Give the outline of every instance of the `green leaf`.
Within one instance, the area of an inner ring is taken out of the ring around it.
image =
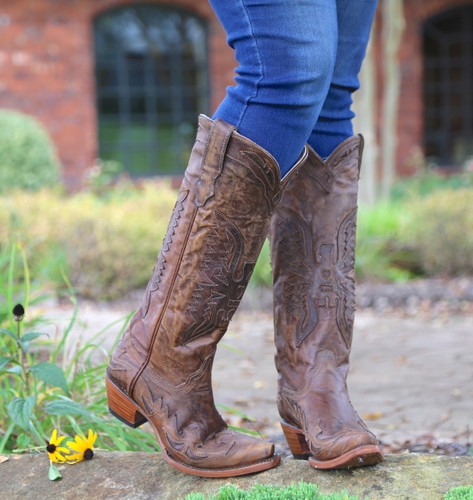
[[[24,352],[27,353],[29,351],[30,343],[31,342],[27,342],[29,341],[23,342],[21,339],[18,343],[21,347]]]
[[[219,404],[216,404],[217,407],[222,409],[228,413],[240,416],[246,420],[251,421],[255,421],[256,419],[241,412],[234,408]]]
[[[50,462],[50,465],[48,475],[49,480],[54,481],[62,478],[62,476],[59,470],[54,464],[51,460]]]
[[[248,356],[247,355],[245,352],[237,348],[224,343],[220,343],[219,346],[224,347],[244,357]]]
[[[232,429],[245,434],[263,437],[265,436],[260,433],[261,432],[255,431],[254,431],[239,427],[236,426],[228,425],[228,429]]]
[[[82,415],[90,418],[90,413],[83,407],[78,403],[75,402],[68,398],[63,398],[61,399],[48,402],[45,406],[45,411],[50,414],[55,415],[61,416],[76,415]]]
[[[52,386],[62,388],[67,394],[69,391],[67,383],[63,370],[55,364],[47,362],[40,362],[30,368],[31,372],[39,379],[48,384]]]
[[[21,432],[18,436],[16,441],[18,449],[23,449],[21,450],[28,448],[29,445],[31,441],[31,437],[29,435],[22,433]]]
[[[33,396],[29,396],[25,398],[19,397],[15,398],[8,404],[7,409],[8,413],[10,417],[14,422],[25,430],[28,430],[31,417],[32,417],[33,409],[36,403],[36,398]]]
[[[0,329],[0,333],[1,333],[5,334],[10,337],[16,342],[18,341],[18,335],[14,332],[13,331],[8,329],[2,329],[4,328]]]
[[[48,335],[47,333],[33,332],[28,332],[21,337],[21,340],[24,342],[29,342],[43,335]]]
[[[13,361],[12,358],[10,358],[2,356],[1,358],[0,356],[0,370],[2,370],[9,362]]]
[[[5,370],[9,373],[15,374],[16,375],[20,375],[21,377],[22,371],[22,367],[19,365],[17,365]]]

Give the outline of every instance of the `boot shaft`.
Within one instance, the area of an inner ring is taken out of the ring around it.
[[[376,437],[369,431],[352,406],[346,385],[355,309],[355,248],[358,181],[363,141],[359,136],[345,140],[325,162],[312,150],[297,177],[293,179],[284,193],[271,221],[271,247],[274,284],[276,363],[279,374],[278,409],[283,421],[283,428],[295,456],[309,457],[309,463],[316,468],[327,469],[377,463],[383,459]]]
[[[275,325],[278,369],[284,370],[285,364],[303,367],[312,365],[316,354],[326,350],[336,357],[338,366],[348,363],[348,355],[351,344],[355,304],[355,248],[358,181],[363,142],[360,135],[344,141],[325,162],[310,147],[308,158],[296,177],[288,185],[272,218],[270,236],[274,286]]]
[[[141,306],[133,318],[120,344],[137,367],[136,375],[129,389],[132,393],[135,382],[146,367],[155,374],[176,383],[193,385],[186,378],[189,373],[199,372],[202,364],[211,365],[216,347],[240,301],[245,290],[268,230],[270,216],[280,197],[282,183],[279,176],[279,168],[274,158],[261,148],[236,132],[234,127],[221,120],[213,121],[201,115],[196,139],[169,225]],[[210,379],[200,382],[210,385]]]
[[[128,423],[141,423],[140,415],[152,424],[168,460],[180,470],[214,477],[253,472],[275,466],[279,460],[272,446],[238,434],[228,429],[215,407],[212,393],[211,370],[216,347],[241,299],[268,231],[270,217],[280,196],[282,183],[279,177],[279,167],[273,158],[262,149],[236,132],[234,127],[222,121],[201,117],[196,140],[167,232],[142,304],[113,354],[107,372],[107,385],[115,414]]]

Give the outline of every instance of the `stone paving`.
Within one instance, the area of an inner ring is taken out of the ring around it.
[[[469,315],[445,315],[439,318],[431,318],[420,314],[416,317],[405,317],[362,310],[356,316],[351,366],[348,382],[352,402],[359,413],[390,451],[410,442],[422,450],[422,442],[428,451],[433,452],[437,442],[449,442],[458,445],[459,454],[465,454],[472,444],[473,414],[473,334],[472,321]],[[248,427],[269,435],[285,453],[285,445],[279,425],[276,404],[276,388],[277,376],[274,366],[273,326],[271,314],[243,307],[235,316],[226,335],[219,346],[213,372],[215,399],[218,404],[235,409],[256,420],[249,423],[237,415],[221,410],[227,420],[237,426]],[[87,337],[105,328],[104,345],[109,348],[123,324],[123,319],[130,311],[130,307],[85,303],[80,306],[79,321],[66,348],[73,351],[81,337]],[[56,319],[56,325],[70,316],[72,312],[67,306],[49,308],[49,316]]]

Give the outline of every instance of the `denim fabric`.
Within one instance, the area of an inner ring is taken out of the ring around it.
[[[337,0],[338,44],[335,66],[328,94],[308,142],[321,157],[326,158],[342,142],[353,135],[352,120],[355,114],[351,111],[352,99],[352,93],[360,87],[358,76],[366,51],[372,23],[378,0]]]
[[[319,147],[317,140],[319,134],[338,137],[346,134],[347,120],[351,123],[351,92],[360,85],[357,76],[365,52],[367,40],[377,0],[209,0],[226,31],[228,43],[234,50],[238,66],[235,86],[228,87],[226,96],[212,118],[221,118],[237,127],[239,132],[264,148],[276,158],[284,175],[296,161],[307,141]],[[323,110],[323,126],[317,123]],[[348,32],[341,33],[340,28]]]

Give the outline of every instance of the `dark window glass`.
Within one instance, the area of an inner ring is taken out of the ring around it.
[[[132,176],[167,175],[182,174],[195,136],[195,127],[199,113],[209,113],[207,58],[206,24],[190,12],[165,6],[136,4],[105,13],[97,18],[94,25],[95,39],[95,67],[100,153],[102,159],[119,161]]]
[[[457,167],[462,165],[473,156],[473,5],[451,9],[429,19],[423,24],[424,80],[424,145],[426,154],[430,161],[438,165],[450,167]]]

